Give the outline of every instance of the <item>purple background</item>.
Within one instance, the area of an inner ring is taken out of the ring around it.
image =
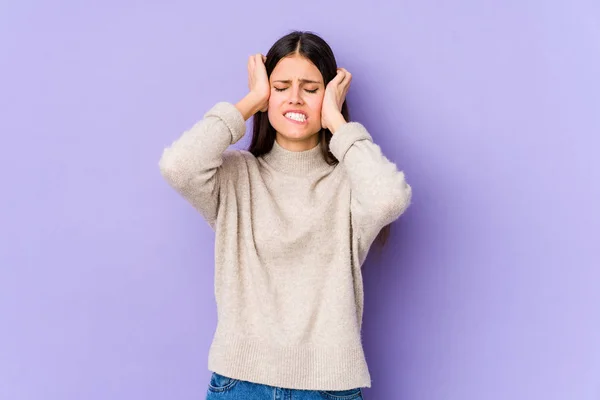
[[[213,235],[206,222],[162,180],[157,166],[161,151],[218,101],[237,101],[247,91],[246,60],[252,52],[266,52],[273,42],[291,29],[314,30],[331,43],[340,64],[353,73],[350,103],[354,118],[367,126],[388,157],[402,167],[414,189],[414,204],[393,228],[392,240],[382,252],[372,251],[365,266],[366,302],[364,341],[374,387],[366,392],[366,399],[439,400],[600,399],[600,256],[599,251],[600,201],[600,4],[596,1],[483,1],[479,0],[376,2],[311,1],[291,2],[97,1],[4,1],[0,6],[0,131],[2,135],[0,217],[0,398],[8,400],[203,399],[209,375],[205,363],[216,320],[213,290]]]

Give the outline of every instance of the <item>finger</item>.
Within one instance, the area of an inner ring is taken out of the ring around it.
[[[252,61],[252,57],[250,56],[248,60],[247,66],[248,74],[248,86],[251,91],[252,88],[253,72]]]
[[[340,68],[341,71],[343,71],[344,77],[343,81],[342,79],[342,84],[349,84],[352,78],[352,75],[344,68]]]
[[[341,84],[342,88],[343,86],[346,91],[347,91],[350,86],[352,79],[351,75],[347,75],[345,79]]]
[[[262,55],[263,64],[265,61],[266,63],[266,58],[268,58],[264,55]]]
[[[331,80],[330,84],[335,85],[339,85],[342,81],[344,77],[344,72],[339,69],[338,68],[336,76]]]
[[[262,54],[257,54],[255,58],[255,65],[257,66],[264,67],[264,60]]]
[[[347,78],[342,82],[340,83],[339,88],[343,94],[344,96],[348,91],[350,86],[351,78]]]
[[[251,87],[251,83],[253,78],[253,74],[252,61],[250,58],[248,61],[247,67],[248,75],[248,86]]]

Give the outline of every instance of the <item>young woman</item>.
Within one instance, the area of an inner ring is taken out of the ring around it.
[[[209,354],[209,368],[213,373],[208,389],[208,399],[362,399],[361,388],[371,384],[361,341],[361,328],[363,313],[363,286],[361,268],[370,247],[380,232],[401,215],[410,203],[411,189],[402,173],[383,154],[363,125],[350,121],[345,100],[352,74],[337,66],[331,47],[317,35],[306,32],[293,32],[279,39],[265,56],[256,54],[248,60],[249,93],[237,103],[219,102],[204,117],[163,152],[159,167],[167,182],[195,207],[215,231],[215,294],[219,320]],[[227,149],[245,134],[245,123],[253,115],[253,137],[248,151]]]

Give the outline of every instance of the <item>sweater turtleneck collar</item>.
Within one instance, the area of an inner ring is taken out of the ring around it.
[[[261,157],[275,169],[287,174],[294,175],[302,175],[321,170],[333,167],[328,164],[323,156],[320,143],[311,149],[302,151],[291,151],[284,148],[275,141],[272,149]]]

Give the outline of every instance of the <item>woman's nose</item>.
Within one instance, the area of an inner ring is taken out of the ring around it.
[[[301,104],[303,100],[302,100],[300,88],[299,86],[292,86],[290,91],[290,95],[289,102],[292,103],[297,104]]]

